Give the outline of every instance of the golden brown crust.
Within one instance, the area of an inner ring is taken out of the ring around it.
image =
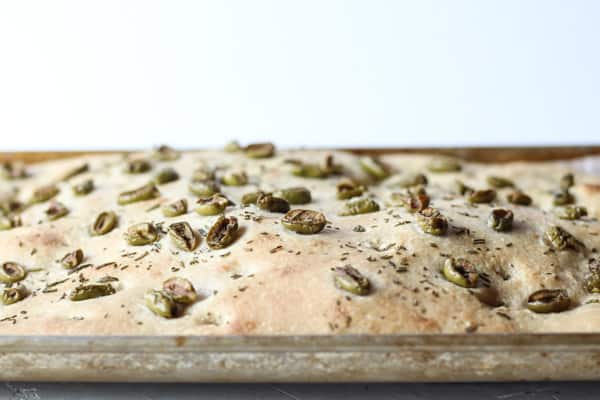
[[[84,335],[287,334],[521,332],[600,331],[598,295],[589,293],[583,286],[589,263],[600,247],[600,178],[578,174],[573,192],[578,204],[587,206],[590,215],[579,221],[559,220],[553,213],[552,196],[566,167],[559,163],[514,163],[503,165],[462,164],[462,172],[431,174],[426,168],[431,156],[391,155],[381,158],[394,174],[377,184],[368,182],[354,155],[335,152],[334,159],[355,180],[368,183],[369,193],[381,206],[380,212],[344,217],[336,215],[345,201],[337,200],[335,186],[341,175],[318,180],[292,176],[287,158],[322,164],[328,153],[319,151],[280,151],[274,158],[250,159],[239,153],[205,152],[185,153],[176,161],[152,161],[152,171],[140,174],[123,174],[124,159],[120,155],[84,156],[91,169],[65,182],[59,180],[67,171],[83,163],[80,158],[31,165],[29,179],[0,182],[0,195],[9,196],[17,189],[17,199],[26,200],[35,188],[55,181],[61,190],[55,199],[70,208],[69,215],[49,223],[44,212],[49,202],[29,206],[21,215],[24,226],[0,232],[0,263],[15,260],[31,270],[23,283],[30,291],[28,298],[11,305],[0,305],[0,334]],[[217,251],[207,246],[205,235],[218,216],[200,216],[194,212],[195,197],[187,189],[193,171],[201,165],[222,170],[246,170],[250,182],[243,186],[222,186],[223,193],[237,205],[226,208],[226,215],[237,217],[241,234],[231,246]],[[325,229],[317,235],[301,235],[285,230],[279,222],[282,215],[239,204],[242,194],[260,189],[267,191],[303,185],[312,191],[312,202],[297,207],[323,212],[329,221]],[[477,189],[487,188],[486,178],[491,175],[509,178],[534,199],[531,207],[509,204],[505,198],[511,189],[499,189],[494,205],[511,209],[515,216],[512,232],[496,232],[486,225],[492,204],[469,205],[453,188],[456,178]],[[423,233],[416,222],[416,215],[390,203],[390,193],[404,191],[398,183],[416,171],[426,173],[431,205],[441,211],[450,224],[447,235],[437,237]],[[193,253],[177,249],[164,233],[154,245],[132,247],[122,237],[128,226],[142,222],[162,223],[162,227],[184,220],[203,233],[200,245]],[[144,292],[160,288],[164,280],[173,276],[188,278],[199,293],[199,300],[187,307],[180,318],[164,319],[152,313],[145,305]],[[449,256],[466,258],[488,277],[504,304],[497,308],[482,304],[470,290],[449,283],[439,271]],[[161,186],[159,198],[126,205],[117,205],[118,193],[140,187],[165,166],[174,167],[181,179]],[[572,300],[571,309],[563,313],[535,314],[526,308],[526,298],[541,288],[565,288]],[[341,290],[333,283],[333,268],[351,264],[370,280],[371,292],[361,297]],[[545,227],[558,223],[586,245],[582,251],[552,251],[541,241]],[[92,283],[106,276],[118,278],[113,295],[77,302],[68,299],[69,291],[82,284]],[[104,236],[90,236],[89,227],[98,213],[111,210],[118,214],[118,227]],[[187,214],[172,218],[163,217],[159,206],[185,197],[191,207]],[[84,251],[83,269],[73,272],[60,265],[62,256],[79,248]],[[91,178],[97,188],[86,196],[73,196],[70,185]]]

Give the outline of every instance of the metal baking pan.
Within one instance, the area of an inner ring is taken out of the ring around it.
[[[435,381],[578,380],[600,380],[600,334],[470,334],[298,336],[79,336],[0,336],[0,380],[34,381],[223,382],[292,382]],[[600,154],[600,146],[575,147],[400,149],[351,149],[355,152],[387,153],[394,152],[445,153],[480,162],[539,161],[575,158]],[[85,154],[90,152],[0,153],[0,160],[15,159],[32,162]]]

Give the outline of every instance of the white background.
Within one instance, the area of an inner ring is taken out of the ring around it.
[[[106,1],[0,1],[0,150],[146,147],[163,142],[186,147],[218,146],[232,137],[244,142],[268,139],[281,145],[338,146],[381,146],[600,143],[600,1],[372,1]]]

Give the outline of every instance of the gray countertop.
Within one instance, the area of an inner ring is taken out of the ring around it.
[[[584,400],[599,399],[600,383],[591,382],[474,383],[434,384],[429,383],[401,384],[145,384],[51,383],[37,382],[27,383],[5,382],[0,385],[0,399],[15,400],[93,400],[100,399],[123,400],[141,399],[145,400],[196,399],[259,399],[304,400],[340,398],[346,400],[363,399],[367,398],[425,400],[433,399],[456,400],[492,399],[497,400],[560,400],[573,399]]]

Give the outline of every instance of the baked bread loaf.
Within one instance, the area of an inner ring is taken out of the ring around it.
[[[281,151],[266,143],[240,147],[233,142],[222,151],[178,152],[165,146],[146,153],[93,155],[29,165],[4,163],[0,183],[0,276],[2,295],[0,335],[238,335],[446,333],[600,331],[600,222],[600,178],[571,172],[561,163],[479,164],[428,155],[384,155],[376,159],[343,152],[300,150]]]

